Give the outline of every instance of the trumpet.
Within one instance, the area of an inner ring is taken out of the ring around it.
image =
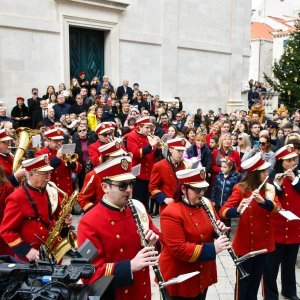
[[[243,206],[241,210],[240,215],[242,215],[246,209],[247,209],[254,198],[253,193],[248,199],[246,203]],[[262,182],[258,188],[258,191],[260,191],[260,190],[264,185],[267,181],[269,177],[268,175],[263,182]]]
[[[167,148],[168,148],[168,146],[166,142],[161,140],[160,138],[156,146],[158,149]],[[151,135],[149,132],[148,137],[151,139],[155,139],[159,137],[155,137],[157,136]]]
[[[67,154],[63,154],[62,157],[63,161],[64,159],[66,166],[69,162],[69,164],[76,162],[77,162],[79,157],[77,153],[72,153],[74,154],[69,153]]]

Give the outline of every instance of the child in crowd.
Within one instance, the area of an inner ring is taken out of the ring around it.
[[[211,137],[209,143],[209,147],[211,151],[212,153],[213,151],[213,150],[218,148],[219,137],[215,135]]]
[[[215,203],[215,207],[218,213],[223,205],[227,202],[227,200],[232,193],[234,185],[238,183],[241,178],[240,174],[236,171],[236,167],[234,162],[230,159],[225,159],[221,161],[221,169],[220,173],[216,176],[215,183],[212,189],[211,196],[211,200]],[[231,227],[231,219],[222,220],[226,226]]]

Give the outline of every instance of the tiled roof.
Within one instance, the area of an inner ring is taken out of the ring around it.
[[[251,39],[260,39],[273,40],[273,35],[270,33],[274,31],[274,28],[270,27],[270,26],[263,23],[257,22],[252,22],[251,25]]]

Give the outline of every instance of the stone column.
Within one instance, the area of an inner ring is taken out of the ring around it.
[[[251,14],[251,0],[248,5],[246,1],[232,0],[231,19],[231,48],[232,52],[230,61],[229,78],[229,94],[228,101],[226,107],[226,112],[229,113],[237,109],[244,108],[245,103],[243,103],[241,94],[242,86],[242,82],[248,79],[243,78],[244,74],[248,74],[248,72],[243,72],[243,68],[249,68],[249,66],[244,66],[243,57],[245,46],[245,37],[242,35],[248,34],[250,38],[250,33],[244,31],[245,26],[244,25],[245,22],[250,22]],[[242,6],[249,5],[249,9],[247,10]],[[244,12],[249,11],[249,16]]]
[[[178,29],[178,0],[163,0],[162,9],[161,16],[162,14],[162,35],[161,58],[161,81],[160,94],[161,98],[166,97],[170,98],[177,95],[177,51]]]

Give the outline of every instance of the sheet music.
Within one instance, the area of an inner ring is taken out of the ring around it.
[[[296,215],[290,211],[286,210],[280,210],[279,213],[280,214],[285,218],[290,221],[295,220],[300,220],[300,218]]]
[[[73,144],[63,144],[61,148],[61,153],[64,154],[71,154],[75,153],[75,149],[76,145],[75,143]]]
[[[160,287],[165,287],[173,284],[177,284],[197,275],[201,273],[199,271],[195,271],[195,272],[188,273],[180,275],[177,277],[171,279],[165,282],[160,284]]]
[[[165,142],[171,139],[172,135],[170,134],[165,134],[161,137],[161,141]]]
[[[41,137],[39,134],[37,135],[32,136],[32,146],[33,148],[37,148],[40,147],[41,143]]]
[[[141,164],[139,164],[133,167],[132,168],[132,175],[137,176],[141,175],[140,174],[141,168]]]

